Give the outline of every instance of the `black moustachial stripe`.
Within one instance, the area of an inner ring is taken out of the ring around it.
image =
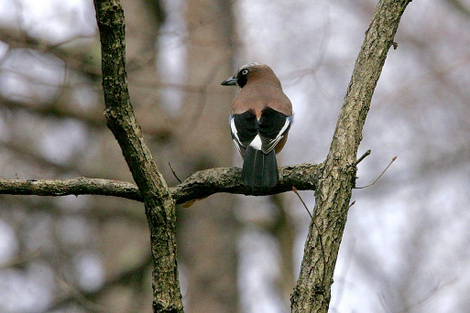
[[[247,81],[247,76],[245,75],[238,75],[237,78],[237,83],[240,88],[242,88],[246,85]]]

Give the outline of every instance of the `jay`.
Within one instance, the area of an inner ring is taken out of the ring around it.
[[[235,75],[222,82],[224,86],[238,85],[240,89],[232,103],[232,113],[229,119],[232,138],[243,159],[242,179],[246,186],[255,187],[274,187],[279,181],[279,174],[277,164],[276,155],[284,147],[293,118],[292,106],[290,100],[283,92],[280,81],[270,67],[262,63],[254,62],[242,66]]]

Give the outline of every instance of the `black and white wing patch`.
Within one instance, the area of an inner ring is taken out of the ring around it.
[[[244,156],[245,149],[249,146],[253,147],[256,150],[260,150],[267,155],[272,150],[273,150],[289,129],[292,122],[292,116],[287,116],[271,108],[267,107],[262,112],[260,119],[258,120],[253,112],[249,110],[241,114],[237,114],[231,115],[229,120],[232,134],[232,138],[236,145],[241,155]]]
[[[244,156],[245,149],[249,146],[258,133],[257,126],[257,121],[256,116],[249,110],[241,114],[237,114],[231,115],[229,120],[231,129],[232,138],[240,154]]]
[[[262,112],[261,118],[258,122],[258,128],[259,136],[261,140],[261,150],[266,154],[273,150],[289,129],[291,125],[292,121],[292,116],[287,116],[271,108],[267,107]]]

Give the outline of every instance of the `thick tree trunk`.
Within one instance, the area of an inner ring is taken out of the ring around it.
[[[293,313],[310,312],[324,313],[328,312],[335,265],[347,217],[352,191],[355,185],[357,152],[362,136],[362,131],[370,105],[372,96],[383,67],[389,48],[394,44],[393,40],[401,17],[410,0],[384,0],[379,2],[376,12],[368,30],[356,63],[352,77],[339,116],[336,128],[326,161],[322,165],[315,195],[315,203],[314,214],[305,246],[301,269],[297,285],[291,299],[291,307]]]
[[[151,246],[153,262],[152,280],[153,292],[153,306],[154,312],[183,312],[179,283],[176,258],[175,218],[175,202],[171,196],[166,182],[159,171],[143,138],[141,129],[136,120],[130,102],[127,84],[125,55],[125,27],[123,10],[119,2],[111,0],[98,0],[94,1],[102,48],[102,64],[104,96],[106,109],[105,114],[108,125],[119,144],[126,161],[143,198],[151,235]]]

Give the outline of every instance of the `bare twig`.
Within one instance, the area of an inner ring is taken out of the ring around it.
[[[177,179],[180,184],[182,183],[181,179],[178,177],[172,166],[170,162],[168,162],[168,164],[172,173],[176,179]]]
[[[354,189],[364,189],[369,187],[373,185],[379,180],[392,164],[397,158],[397,156],[394,156],[391,161],[378,177],[371,183],[364,186],[355,187]]]
[[[339,216],[325,228],[325,231],[329,229],[337,223],[340,218],[345,217],[348,211],[344,211],[346,212],[343,212],[343,214]],[[354,201],[349,205],[348,210],[354,205],[355,205],[356,201]]]
[[[305,202],[296,189],[293,185],[292,189],[299,199],[303,205],[310,217],[315,228],[316,228],[319,239],[320,249],[322,255],[323,265],[324,266],[323,275],[322,286],[326,278],[326,260],[324,247],[323,245],[322,232],[311,213],[310,212]]]
[[[370,149],[368,150],[357,160],[355,164],[356,164],[356,166],[363,160],[368,156],[371,154],[371,150]]]
[[[297,188],[293,186],[292,189],[293,191],[297,196],[303,205],[305,209],[309,215],[312,220],[313,217],[308,208],[306,204],[298,192]]]

